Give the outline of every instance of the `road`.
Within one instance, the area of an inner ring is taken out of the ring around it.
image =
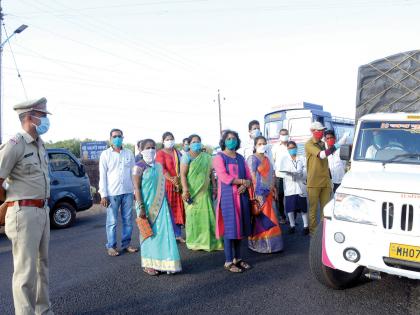
[[[105,234],[105,212],[98,207],[78,214],[76,225],[66,230],[55,230],[51,231],[50,256],[50,289],[53,308],[56,314],[232,314],[364,314],[412,314],[420,315],[420,286],[418,282],[396,277],[386,277],[379,281],[363,280],[357,287],[343,291],[330,290],[317,283],[310,274],[307,255],[309,243],[309,237],[299,234],[285,235],[285,251],[279,254],[265,255],[253,253],[244,248],[245,257],[255,268],[242,274],[230,274],[222,268],[224,260],[223,252],[195,252],[187,250],[184,245],[180,245],[183,268],[182,274],[151,277],[143,273],[140,267],[140,259],[138,254],[125,254],[119,257],[108,257],[104,250]],[[12,267],[11,245],[5,235],[0,234],[0,315],[13,314],[11,287]],[[138,243],[137,229],[135,235],[133,242]]]

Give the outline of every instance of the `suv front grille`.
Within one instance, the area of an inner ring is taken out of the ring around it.
[[[399,207],[395,207],[393,202],[382,202],[382,219],[383,227],[388,230],[398,229],[398,218],[400,218],[400,227],[399,225],[401,231],[409,232],[413,230],[414,218],[414,206],[410,204],[401,204],[401,212],[398,211]],[[394,228],[394,222],[396,221],[397,226]]]
[[[401,230],[407,231],[411,231],[413,226],[413,206],[411,205],[405,204],[402,206],[401,221]]]
[[[392,229],[393,225],[394,217],[394,204],[389,202],[383,202],[382,207],[382,215],[383,227],[386,229]]]

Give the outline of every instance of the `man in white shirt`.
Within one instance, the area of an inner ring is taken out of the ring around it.
[[[333,185],[333,194],[340,185],[343,177],[345,173],[346,161],[341,160],[340,155],[340,148],[339,148],[327,157]],[[336,138],[335,134],[333,130],[327,130],[324,134],[326,145],[327,143],[328,149],[336,144]],[[340,146],[346,143],[348,135],[347,133],[338,141],[338,145]]]
[[[246,162],[248,158],[253,155],[254,147],[254,139],[257,137],[262,135],[262,133],[260,129],[260,125],[259,121],[255,120],[253,120],[249,122],[248,127],[249,137],[248,141],[244,144],[244,147],[240,148],[238,151],[245,159]]]
[[[106,247],[109,256],[117,256],[120,254],[117,250],[117,243],[116,230],[118,218],[118,210],[121,209],[122,225],[123,223],[122,232],[121,247],[123,251],[131,253],[138,252],[137,248],[130,246],[133,225],[132,218],[133,194],[134,191],[132,182],[131,171],[134,166],[134,154],[130,150],[123,148],[123,132],[119,129],[112,129],[110,133],[110,139],[111,147],[101,153],[99,164],[100,177],[99,184],[99,192],[101,195],[101,205],[107,208],[106,232],[107,236],[107,242]]]
[[[281,217],[280,223],[282,224],[286,223],[286,218],[284,206],[284,185],[283,180],[284,182],[285,173],[281,172],[281,163],[283,158],[289,156],[287,145],[289,138],[289,134],[287,129],[281,129],[279,135],[279,140],[281,141],[273,145],[272,150],[272,154],[275,172],[276,178],[275,183],[276,181],[276,188],[278,193],[277,204],[277,208]]]

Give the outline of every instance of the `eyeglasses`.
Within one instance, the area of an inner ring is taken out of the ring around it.
[[[112,138],[122,138],[122,135],[113,135]]]

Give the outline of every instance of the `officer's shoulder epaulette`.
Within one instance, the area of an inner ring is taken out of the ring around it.
[[[10,139],[9,142],[10,144],[15,145],[19,143],[23,137],[22,135],[18,133],[19,134],[17,134]]]

